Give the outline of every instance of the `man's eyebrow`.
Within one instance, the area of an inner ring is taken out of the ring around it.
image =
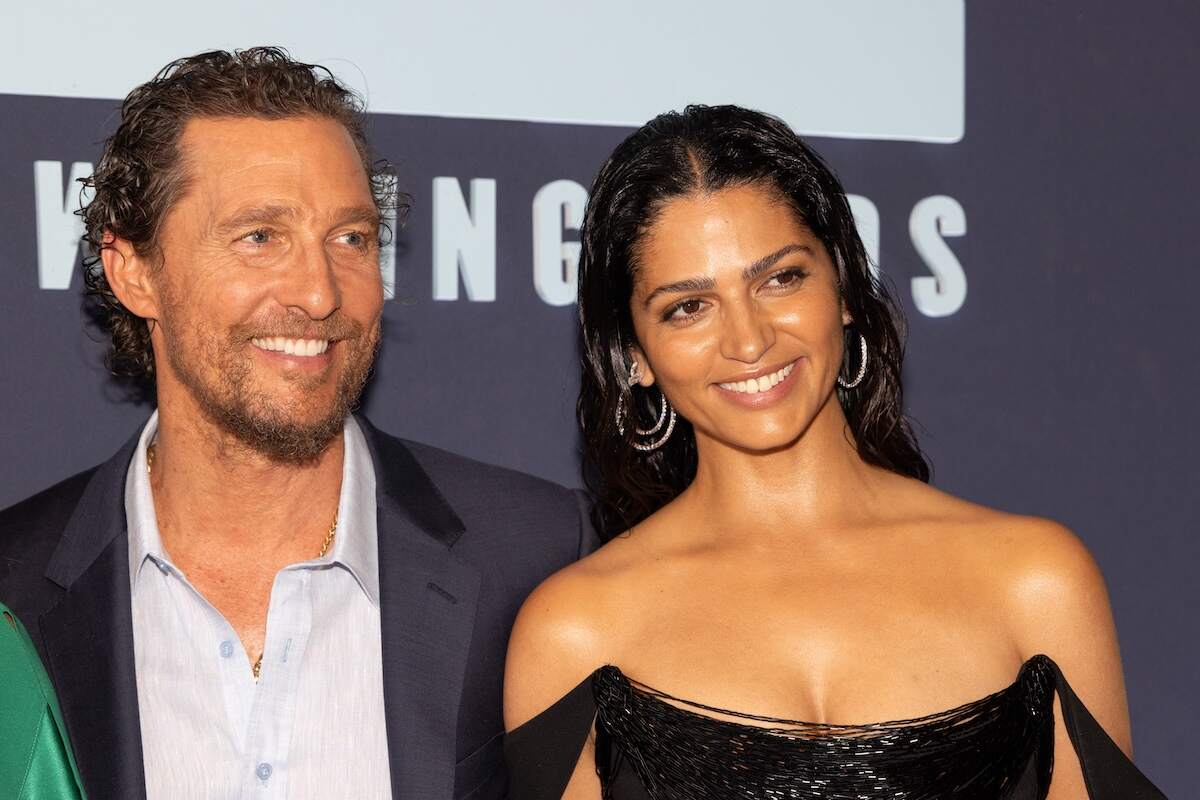
[[[798,243],[793,243],[757,260],[742,270],[742,277],[744,281],[752,280],[768,270],[784,257],[794,252],[803,252],[814,256],[814,251],[810,246]],[[662,294],[689,292],[708,291],[715,287],[715,281],[707,276],[689,278],[657,287],[645,299],[644,306],[648,308],[654,298]]]
[[[222,235],[237,233],[255,226],[274,225],[285,219],[299,215],[298,209],[288,206],[268,205],[248,208],[239,211],[232,217],[217,226],[217,232]],[[330,218],[340,225],[344,224],[363,223],[377,229],[382,223],[380,212],[373,206],[349,206],[336,209]]]
[[[243,209],[239,211],[232,217],[217,226],[217,230],[222,233],[239,231],[252,226],[276,224],[282,219],[295,216],[297,212],[296,208],[285,206],[270,205]]]
[[[760,259],[743,269],[742,276],[744,281],[752,280],[771,268],[785,256],[794,252],[804,252],[811,256],[815,255],[811,246],[798,243],[792,243]]]
[[[380,213],[374,206],[353,206],[336,209],[331,218],[339,224],[356,223],[365,223],[373,227],[381,226],[382,221]]]

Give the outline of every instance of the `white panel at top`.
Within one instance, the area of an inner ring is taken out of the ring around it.
[[[802,133],[836,137],[951,142],[962,139],[964,127],[964,0],[642,0],[486,2],[350,0],[341,8],[329,0],[211,0],[183,3],[160,0],[4,0],[0,20],[0,93],[119,99],[171,59],[203,50],[267,44],[285,45],[298,59],[322,63],[367,96],[372,112],[637,126],[659,112],[692,102],[741,104],[779,114]]]

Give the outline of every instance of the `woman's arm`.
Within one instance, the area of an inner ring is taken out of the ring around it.
[[[1041,652],[1051,657],[1059,666],[1081,700],[1126,756],[1132,753],[1128,710],[1117,638],[1103,577],[1086,547],[1069,529],[1044,519],[1022,518],[1007,535],[1011,536],[1006,566],[1007,606],[1010,612],[1015,639],[1023,659]],[[1055,754],[1050,800],[1071,800],[1087,796],[1080,765],[1063,722],[1061,707],[1056,697]]]
[[[504,699],[505,726],[510,733],[539,715],[573,690],[597,668],[605,663],[602,645],[604,634],[595,611],[597,599],[589,580],[577,574],[575,568],[569,567],[542,584],[526,601],[519,613],[510,638],[505,674]],[[599,800],[601,791],[594,763],[594,727],[590,727],[564,793],[563,800]]]

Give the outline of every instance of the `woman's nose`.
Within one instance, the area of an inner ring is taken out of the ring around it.
[[[727,309],[723,321],[723,331],[721,353],[727,358],[747,363],[756,363],[774,345],[774,329],[768,316],[760,312],[752,302],[745,305]]]

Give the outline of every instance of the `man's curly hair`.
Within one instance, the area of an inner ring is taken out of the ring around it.
[[[280,119],[314,115],[341,122],[351,136],[370,181],[373,198],[381,214],[395,212],[398,222],[408,207],[407,196],[397,193],[394,173],[386,162],[374,160],[364,132],[365,106],[360,97],[337,80],[326,68],[293,60],[283,48],[257,47],[238,51],[211,51],[179,59],[163,68],[154,79],[134,89],[123,101],[118,129],[107,141],[93,175],[81,181],[95,196],[79,212],[85,223],[84,281],[93,312],[111,338],[106,364],[115,375],[143,381],[148,389],[154,385],[154,362],[148,323],[125,308],[110,288],[100,256],[109,235],[129,241],[138,254],[161,264],[158,235],[168,211],[187,187],[188,175],[178,145],[186,123],[195,118],[230,117]]]

